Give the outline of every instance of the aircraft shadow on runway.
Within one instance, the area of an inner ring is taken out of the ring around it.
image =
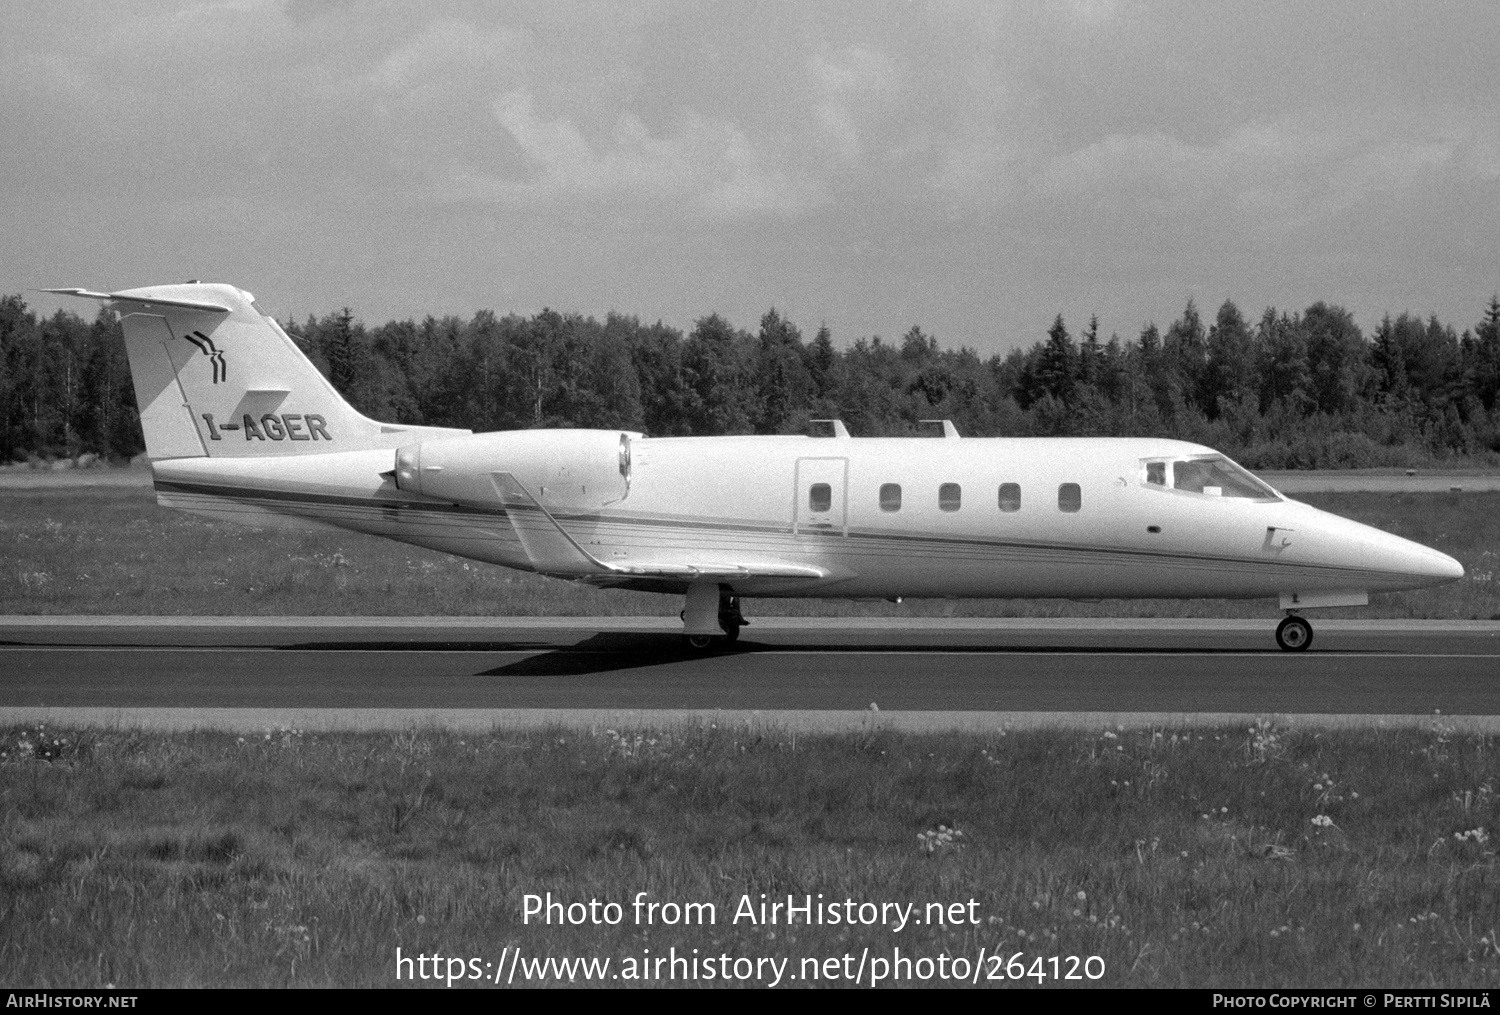
[[[1244,649],[1218,648],[1144,648],[1137,650],[1115,646],[1084,647],[1060,645],[1010,646],[1005,645],[951,646],[924,644],[768,644],[747,640],[705,651],[689,648],[680,637],[649,634],[606,633],[590,637],[571,646],[558,648],[478,673],[483,676],[571,676],[718,659],[729,659],[773,651],[781,653],[838,653],[852,650],[897,654],[932,654],[954,649],[969,654],[1046,654],[1057,653],[1113,655],[1135,651],[1192,655],[1235,652],[1243,655]],[[1276,649],[1266,651],[1280,656]]]
[[[440,652],[487,653],[537,652],[532,656],[489,669],[477,670],[476,675],[503,676],[558,676],[581,675],[748,656],[766,652],[821,654],[837,654],[852,651],[898,655],[958,653],[969,654],[1020,655],[1070,654],[1075,655],[1239,655],[1251,653],[1285,658],[1279,650],[1217,644],[1166,646],[1154,643],[1128,644],[1117,642],[1089,645],[1048,642],[1009,644],[985,644],[855,641],[794,643],[764,643],[745,638],[732,645],[721,644],[707,651],[690,648],[680,636],[651,633],[604,632],[563,647],[554,642],[500,641],[390,641],[308,642],[279,647],[286,651]]]

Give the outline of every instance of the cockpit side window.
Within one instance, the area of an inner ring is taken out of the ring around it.
[[[1278,499],[1271,489],[1251,474],[1222,456],[1173,462],[1173,484],[1176,489],[1213,496],[1262,500],[1274,500]]]
[[[1279,501],[1279,497],[1272,489],[1252,474],[1221,455],[1208,455],[1169,461],[1148,461],[1144,463],[1145,485],[1202,495],[1265,501]]]

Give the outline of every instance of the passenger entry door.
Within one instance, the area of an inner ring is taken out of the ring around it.
[[[797,460],[795,470],[795,497],[793,513],[793,528],[796,535],[847,535],[847,458],[801,458]]]

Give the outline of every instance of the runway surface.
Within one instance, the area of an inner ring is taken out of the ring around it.
[[[1500,622],[1314,621],[1317,639],[1308,653],[1282,653],[1273,646],[1273,621],[1126,620],[931,620],[758,618],[733,649],[703,655],[682,645],[675,618],[0,618],[0,720],[138,715],[137,710],[268,716],[342,709],[391,716],[441,713],[577,717],[776,714],[786,719],[869,715],[874,704],[885,722],[950,727],[1068,715],[1158,717],[1276,715],[1394,717],[1500,717]]]
[[[1490,472],[1414,472],[1410,476],[1402,470],[1333,470],[1300,472],[1258,471],[1258,475],[1280,492],[1293,496],[1310,493],[1340,493],[1363,492],[1390,493],[1480,493],[1500,491],[1500,476]]]

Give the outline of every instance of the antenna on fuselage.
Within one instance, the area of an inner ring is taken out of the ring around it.
[[[817,424],[829,424],[832,430],[832,436],[837,439],[849,439],[851,436],[843,421],[839,419],[811,419],[808,423]]]
[[[961,436],[952,421],[947,419],[927,419],[925,420],[919,420],[919,423],[928,424],[936,424],[941,426],[944,439],[960,439]]]

